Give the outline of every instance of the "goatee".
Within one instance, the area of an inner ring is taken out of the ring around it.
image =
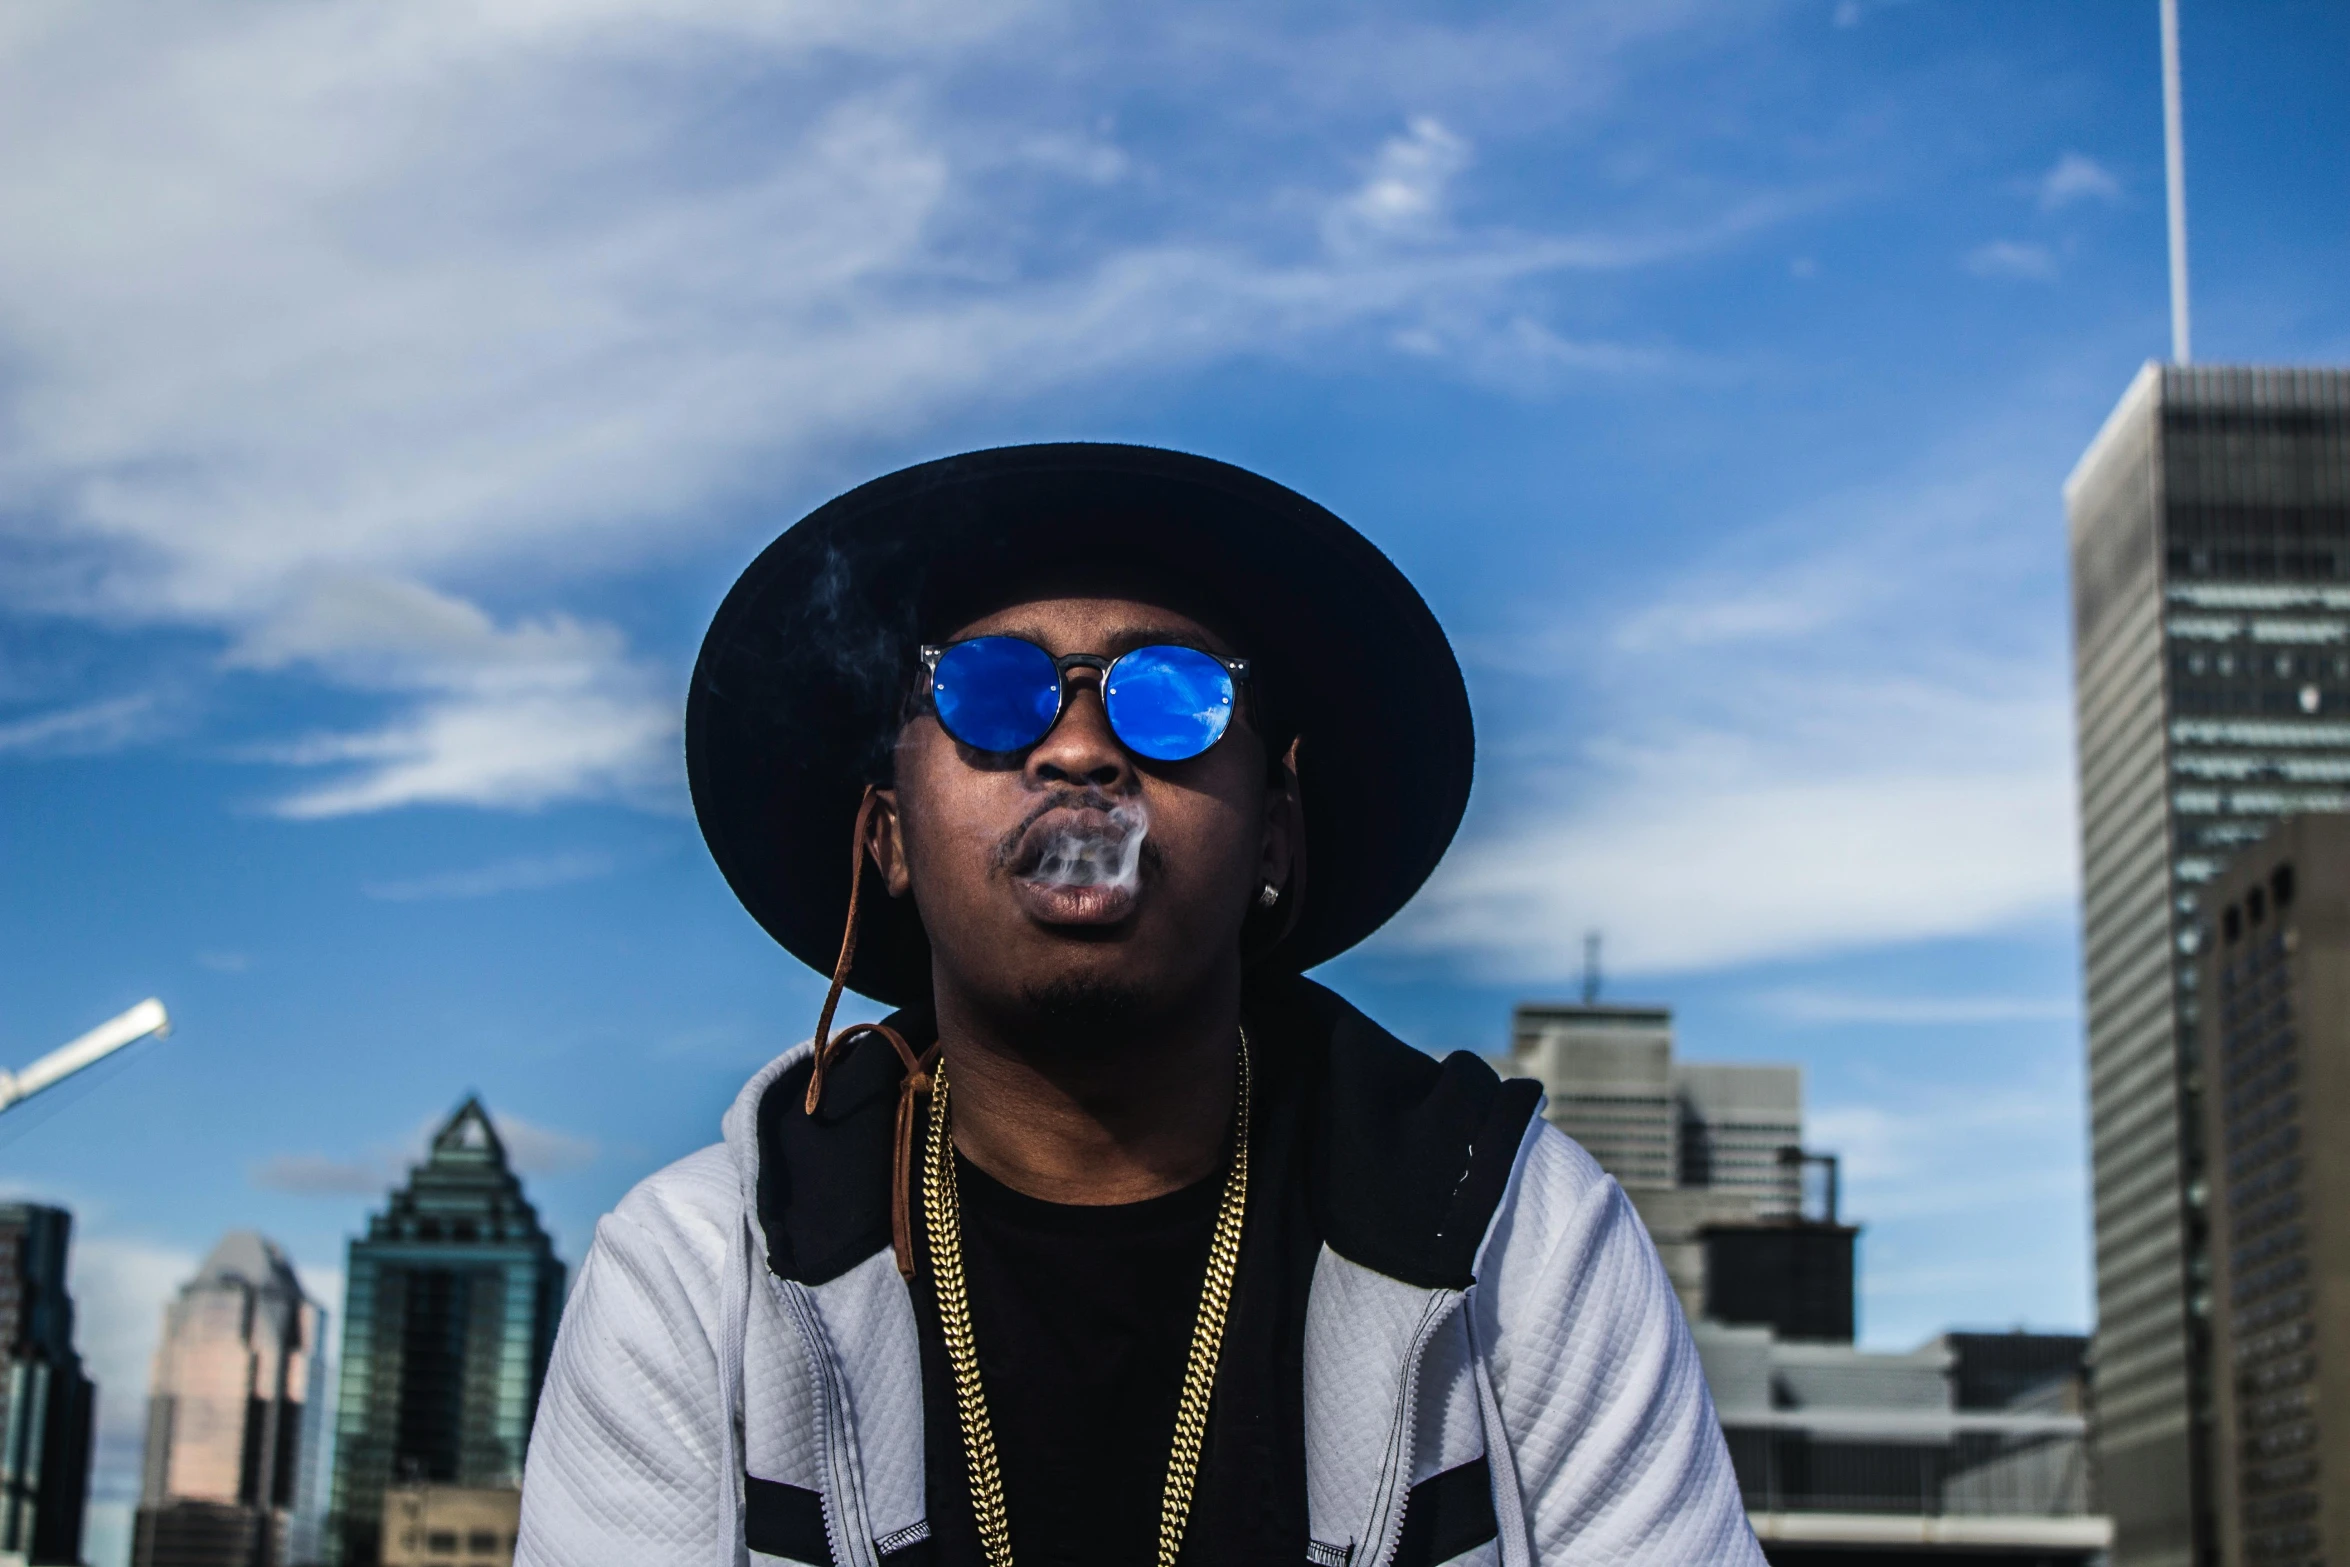
[[[1147,1000],[1137,987],[1109,978],[1071,976],[1057,979],[1028,992],[1025,998],[1030,1014],[1029,1040],[1040,1053],[1056,1055],[1110,1053],[1136,1037],[1147,1014]]]

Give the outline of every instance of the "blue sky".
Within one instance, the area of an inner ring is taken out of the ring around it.
[[[0,888],[0,1057],[18,1064],[152,992],[181,1028],[0,1124],[0,1181],[76,1209],[84,1338],[105,1388],[100,1561],[117,1559],[158,1306],[222,1229],[254,1225],[285,1243],[338,1310],[342,1243],[433,1121],[473,1088],[507,1121],[567,1260],[629,1183],[706,1140],[739,1080],[808,1029],[819,991],[731,903],[685,814],[676,736],[685,672],[714,602],[760,544],[830,492],[908,461],[1006,440],[1094,436],[1187,446],[1264,469],[1347,515],[1417,580],[1461,648],[1481,722],[1480,783],[1460,845],[1415,907],[1325,977],[1423,1046],[1498,1049],[1512,1000],[1571,991],[1586,928],[1606,930],[1611,995],[1673,1003],[1688,1056],[1803,1063],[1815,1143],[1846,1155],[1848,1208],[1865,1222],[1864,1336],[1897,1347],[1951,1324],[2085,1326],[2088,1309],[2060,482],[2133,371],[2167,341],[2153,0],[1598,0],[1558,5],[1121,7],[515,0],[483,6],[13,10],[0,27]],[[2349,14],[2320,0],[2186,0],[2198,352],[2208,360],[2350,360]]]

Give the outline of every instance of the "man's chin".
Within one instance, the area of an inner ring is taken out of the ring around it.
[[[1150,998],[1142,988],[1116,975],[1078,973],[1062,976],[1029,988],[1022,997],[1037,1032],[1036,1043],[1053,1050],[1112,1048],[1134,1034],[1150,1013]]]

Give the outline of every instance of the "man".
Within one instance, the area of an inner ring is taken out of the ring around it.
[[[1041,446],[978,453],[895,473],[831,502],[778,539],[727,596],[702,651],[686,717],[689,772],[704,837],[745,907],[789,950],[835,977],[816,1035],[755,1075],[725,1119],[725,1141],[649,1178],[604,1220],[565,1315],[530,1452],[517,1561],[532,1567],[756,1562],[961,1567],[1047,1564],[1760,1563],[1675,1296],[1620,1190],[1538,1114],[1539,1093],[1462,1052],[1440,1063],[1405,1046],[1298,971],[1351,947],[1399,909],[1442,856],[1467,801],[1473,742],[1464,684],[1440,627],[1393,565],[1339,520],[1272,482],[1195,456],[1119,446]],[[900,1007],[885,1024],[829,1033],[842,984]]]

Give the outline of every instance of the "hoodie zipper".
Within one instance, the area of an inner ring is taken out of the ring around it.
[[[866,1567],[870,1553],[862,1532],[863,1508],[854,1473],[847,1413],[828,1337],[806,1288],[769,1276],[771,1284],[786,1305],[803,1340],[818,1387],[825,1426],[826,1463],[833,1485],[822,1510],[833,1567]]]
[[[1409,1477],[1413,1458],[1420,1373],[1426,1350],[1466,1297],[1458,1290],[1434,1291],[1417,1326],[1404,1363],[1395,1424],[1372,1515],[1367,1541],[1377,1547],[1360,1567],[1389,1567],[1399,1546],[1409,1499]]]

